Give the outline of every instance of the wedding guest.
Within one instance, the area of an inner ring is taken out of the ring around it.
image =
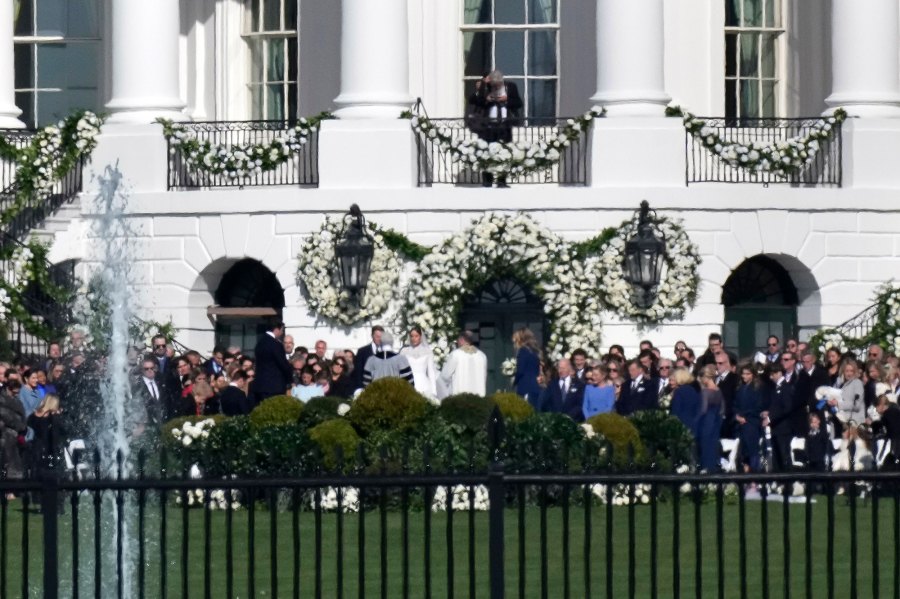
[[[22,386],[18,397],[23,407],[26,420],[35,411],[40,404],[42,399],[38,391],[38,378],[37,371],[33,370],[27,370],[23,373],[22,382]]]
[[[708,472],[714,472],[720,470],[720,436],[724,412],[724,399],[721,391],[716,384],[716,367],[711,364],[703,367],[700,377],[701,391],[701,413],[698,428],[698,443],[700,451],[700,468]]]
[[[47,394],[32,414],[28,417],[27,424],[34,432],[32,442],[31,451],[35,466],[45,466],[52,467],[64,446],[65,440],[65,434],[62,426],[60,405],[58,396],[54,394]]]
[[[513,379],[516,393],[527,400],[535,409],[539,408],[541,389],[538,383],[538,378],[540,374],[541,354],[534,332],[527,328],[520,328],[513,333],[512,342],[517,351],[516,356],[516,369]]]
[[[293,386],[291,390],[291,395],[304,403],[315,397],[320,397],[325,396],[325,389],[315,383],[315,373],[311,367],[305,367],[301,373],[299,383]]]
[[[739,368],[740,384],[735,393],[734,408],[737,436],[739,443],[741,461],[745,472],[759,472],[760,462],[761,414],[763,405],[764,395],[763,383],[757,376],[755,369],[751,363],[742,363]]]
[[[701,413],[701,397],[693,376],[688,368],[681,367],[675,370],[670,379],[673,389],[673,393],[670,411],[691,433],[695,440],[699,437],[699,421]]]
[[[487,357],[474,344],[475,338],[473,333],[469,331],[462,331],[457,340],[458,347],[451,352],[441,371],[441,379],[451,395],[467,392],[482,396],[486,395],[487,365]]]
[[[585,369],[585,384],[583,406],[583,415],[585,420],[597,414],[613,412],[615,405],[615,386],[609,378],[609,368],[603,365],[599,365]]]
[[[341,355],[338,355],[332,360],[330,377],[327,396],[331,396],[345,398],[352,398],[354,390],[353,382],[345,371],[348,364],[347,359]]]

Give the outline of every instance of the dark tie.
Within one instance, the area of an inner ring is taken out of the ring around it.
[[[155,382],[156,381],[150,381],[149,384],[151,396],[154,400],[158,400],[158,395],[157,388]]]

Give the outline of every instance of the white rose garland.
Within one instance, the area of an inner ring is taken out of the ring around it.
[[[407,288],[406,304],[402,314],[404,327],[419,325],[428,331],[436,357],[441,361],[450,353],[458,327],[457,318],[467,296],[492,278],[514,278],[531,287],[542,300],[549,324],[546,347],[550,357],[555,359],[580,346],[596,356],[600,354],[601,305],[594,258],[588,258],[584,264],[574,259],[571,246],[554,233],[536,223],[531,217],[520,213],[513,215],[490,214],[473,221],[469,227],[444,241],[422,259]]]
[[[806,134],[796,136],[788,139],[775,141],[755,141],[749,145],[722,139],[714,127],[708,126],[705,120],[683,111],[683,119],[686,130],[697,139],[711,152],[730,166],[742,168],[757,173],[770,173],[781,176],[788,176],[802,170],[812,162],[821,149],[821,144],[830,140],[834,135],[835,127],[844,121],[847,115],[843,109],[836,109],[832,116],[819,119]]]
[[[310,235],[301,246],[298,256],[297,281],[304,293],[310,311],[325,319],[345,325],[353,325],[383,315],[397,295],[398,280],[401,266],[396,254],[386,247],[383,238],[371,225],[367,225],[374,239],[374,252],[367,289],[358,302],[341,285],[334,254],[334,245],[343,228],[343,220],[326,218],[319,231]]]
[[[695,303],[700,281],[698,269],[701,260],[698,250],[685,231],[680,220],[657,216],[653,217],[657,228],[665,236],[666,252],[666,266],[652,306],[641,308],[634,300],[637,289],[625,279],[624,262],[624,250],[627,241],[637,233],[638,219],[636,214],[633,219],[624,222],[617,228],[617,232],[604,247],[598,259],[593,261],[588,260],[586,268],[597,267],[592,278],[599,281],[605,295],[604,300],[607,308],[624,319],[633,321],[640,325],[654,324],[667,320],[678,320],[683,318],[686,310]]]
[[[604,114],[605,110],[592,109],[580,117],[568,119],[565,125],[555,134],[534,141],[488,142],[476,135],[472,138],[462,139],[453,136],[453,128],[446,125],[436,125],[425,116],[413,115],[411,119],[413,130],[417,133],[438,143],[442,152],[448,154],[454,162],[462,162],[475,170],[491,172],[496,175],[522,175],[544,170],[551,167],[559,162],[562,151],[581,135],[590,128],[593,119],[600,117]]]

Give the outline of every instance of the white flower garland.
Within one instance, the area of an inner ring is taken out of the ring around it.
[[[453,136],[453,128],[443,125],[436,125],[425,116],[411,116],[411,123],[415,132],[438,143],[442,152],[448,154],[454,162],[463,162],[475,170],[491,172],[496,175],[519,175],[544,170],[558,163],[563,149],[571,145],[572,141],[589,129],[594,118],[601,117],[606,111],[593,109],[579,117],[567,120],[566,125],[557,133],[533,142],[520,141],[514,142],[488,142],[476,135],[468,139],[459,139]]]
[[[428,331],[438,361],[442,361],[450,353],[458,328],[458,316],[467,295],[492,278],[512,277],[528,285],[542,298],[549,325],[546,347],[551,358],[556,359],[574,348],[583,347],[589,354],[600,355],[601,305],[594,258],[588,258],[584,264],[574,258],[570,245],[554,233],[541,226],[529,216],[520,213],[515,215],[489,214],[473,221],[469,227],[435,247],[419,264],[407,288],[406,304],[402,314],[405,328],[416,324]]]
[[[657,229],[664,235],[667,255],[666,268],[656,294],[656,301],[649,308],[640,308],[634,300],[635,294],[640,291],[625,279],[624,262],[625,243],[637,233],[639,218],[636,214],[633,219],[622,223],[615,234],[603,248],[598,261],[594,262],[598,270],[594,275],[602,287],[606,306],[620,317],[641,324],[654,324],[666,320],[682,319],[688,307],[694,304],[698,291],[700,278],[698,268],[701,261],[697,247],[693,244],[684,229],[680,220],[657,216],[653,217]]]
[[[326,115],[309,119],[301,118],[295,126],[289,128],[269,143],[242,145],[215,145],[207,140],[201,140],[183,124],[164,119],[157,119],[163,127],[163,133],[170,146],[170,154],[180,152],[187,167],[194,171],[217,175],[224,175],[230,178],[245,178],[271,171],[280,166],[296,155],[308,144],[311,134],[317,130],[320,119],[329,117]]]
[[[368,225],[374,239],[374,254],[366,290],[359,302],[342,288],[335,261],[334,246],[342,231],[343,220],[326,217],[319,231],[310,235],[301,246],[298,256],[297,280],[306,297],[309,310],[323,318],[347,325],[353,325],[382,315],[397,296],[397,287],[401,265],[395,253],[386,247],[383,238],[372,226]]]
[[[807,133],[779,141],[754,141],[750,146],[722,139],[713,127],[707,125],[706,121],[687,112],[682,113],[685,128],[707,148],[728,165],[745,169],[757,173],[771,173],[776,175],[785,176],[796,173],[810,164],[821,149],[821,143],[829,141],[833,137],[835,127],[846,119],[846,112],[842,109],[836,109],[832,116],[819,119]]]

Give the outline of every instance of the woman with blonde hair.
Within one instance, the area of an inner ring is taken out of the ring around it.
[[[43,399],[35,410],[27,419],[27,424],[34,432],[31,448],[34,466],[41,464],[52,467],[64,447],[64,433],[61,421],[60,401],[57,395],[48,393]]]
[[[701,391],[701,413],[698,427],[699,431],[697,439],[700,451],[700,463],[701,469],[711,473],[720,470],[720,436],[724,410],[724,400],[722,392],[716,384],[716,368],[712,365],[706,365],[701,369],[699,376]]]
[[[517,350],[516,359],[516,369],[513,380],[516,393],[526,399],[536,410],[540,410],[540,401],[541,389],[537,378],[541,375],[541,352],[534,334],[530,329],[523,327],[513,332],[512,341]]]
[[[864,422],[865,418],[864,385],[860,379],[859,368],[855,360],[849,359],[844,361],[840,368],[841,377],[836,385],[841,391],[841,399],[829,399],[827,404],[836,409],[837,418],[843,425],[849,425],[852,421],[854,427]]]
[[[670,410],[672,415],[678,418],[697,440],[699,432],[699,422],[701,403],[701,396],[696,387],[694,377],[687,368],[677,368],[669,379],[673,389],[673,395]]]

